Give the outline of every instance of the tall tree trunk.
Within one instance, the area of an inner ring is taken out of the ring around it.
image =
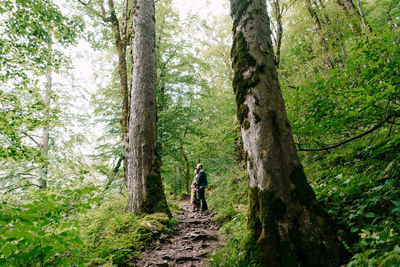
[[[155,44],[155,25],[154,0],[134,0],[134,8],[133,27],[135,32],[132,42],[133,51],[132,58],[133,65],[132,70],[132,83],[130,107],[130,116],[128,133],[129,137],[128,180],[128,189],[129,211],[136,213],[145,212],[165,212],[170,213],[166,200],[160,170],[160,159],[157,153],[156,98],[156,67]]]
[[[280,6],[279,0],[273,0],[272,2],[273,12],[275,13],[276,21],[276,37],[275,64],[277,69],[278,69],[280,64],[281,44],[282,44],[283,30],[282,15],[283,11]]]
[[[39,188],[44,189],[48,188],[47,187],[48,173],[48,161],[49,139],[49,130],[47,126],[44,126],[42,131],[41,146],[40,148],[42,157],[44,161],[41,166],[40,169]],[[46,86],[44,102],[45,105],[47,110],[50,110],[50,104],[52,88],[52,72],[50,67],[46,76]]]
[[[314,192],[307,182],[301,163],[297,154],[286,112],[275,67],[268,17],[264,0],[230,0],[233,23],[233,42],[231,54],[234,72],[234,78],[233,85],[236,97],[238,119],[240,123],[244,147],[247,154],[247,169],[249,180],[248,228],[250,232],[246,245],[248,255],[253,255],[253,259],[260,264],[273,266],[339,266],[342,256],[342,251],[336,236],[336,225],[326,213],[320,203],[316,200]]]
[[[125,150],[123,163],[124,169],[124,179],[126,185],[127,183],[127,166],[129,154],[128,153],[127,137],[128,135],[129,110],[129,99],[128,78],[127,74],[126,51],[126,44],[121,43],[117,43],[118,59],[118,71],[120,79],[120,84],[121,108],[121,115],[120,119],[121,131],[121,137],[123,146]]]
[[[190,166],[188,158],[185,152],[182,144],[180,144],[180,150],[185,162],[185,183],[186,193],[189,194],[189,184],[191,175],[190,174]]]
[[[128,1],[124,0],[124,3],[122,19],[122,26],[120,29],[120,23],[118,19],[116,14],[113,0],[108,0],[108,4],[110,11],[110,18],[115,45],[117,50],[118,60],[118,71],[120,82],[121,110],[120,122],[121,130],[121,137],[123,146],[125,150],[124,157],[124,180],[127,185],[127,179],[128,171],[127,173],[128,157],[129,157],[128,150],[127,139],[128,133],[129,111],[129,100],[128,77],[126,57],[127,46],[128,42],[128,37],[127,24],[129,19],[128,12]]]
[[[329,49],[325,39],[325,37],[323,33],[320,19],[316,11],[312,6],[310,0],[306,0],[307,9],[311,17],[313,18],[316,31],[320,41],[321,48],[324,54],[324,62],[327,69],[333,69],[334,65],[331,59],[328,54]]]
[[[42,130],[42,134],[40,146],[41,154],[44,161],[40,168],[39,189],[47,189],[48,171],[48,165],[49,165],[48,161],[49,139],[49,128],[45,125]],[[52,91],[52,67],[51,69],[52,61],[52,43],[51,39],[48,45],[49,61],[49,65],[48,70],[46,74],[46,86],[45,91],[44,102],[46,109],[46,111],[50,111],[50,106]]]

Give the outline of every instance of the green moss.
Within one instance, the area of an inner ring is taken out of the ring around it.
[[[321,204],[317,202],[314,191],[308,183],[302,167],[297,165],[292,171],[289,178],[295,186],[295,188],[292,193],[292,201],[298,201],[304,206],[311,210],[315,213],[319,215],[324,215],[326,214]]]
[[[246,129],[246,130],[250,128],[250,124],[249,120],[246,119],[242,124],[244,129]]]
[[[255,117],[255,122],[258,123],[262,120],[261,119],[259,115],[257,113],[253,112],[253,116]]]
[[[147,175],[146,187],[147,191],[146,198],[144,204],[144,211],[147,213],[153,213],[160,212],[168,214],[169,217],[171,217],[171,213],[167,204],[162,181],[161,177],[158,173],[157,175]]]
[[[249,111],[249,107],[247,105],[243,104],[239,105],[238,106],[237,113],[237,117],[240,124],[242,125],[245,120],[247,119]]]
[[[235,33],[235,29],[241,18],[243,14],[244,13],[246,12],[251,2],[252,1],[236,1],[232,4],[231,11],[231,16],[232,16],[234,20],[233,27]]]
[[[235,94],[237,103],[243,103],[245,99],[246,94],[248,93],[248,89],[254,86],[258,83],[258,80],[250,74],[245,79],[244,74],[250,67],[255,67],[257,63],[254,57],[250,55],[247,43],[244,36],[242,32],[239,32],[234,40],[231,51],[232,63],[234,71],[233,87]]]
[[[291,263],[296,263],[297,258],[290,243],[280,242],[278,223],[286,214],[286,204],[271,191],[263,191],[256,187],[254,188],[249,187],[249,204],[248,223],[249,235],[244,243],[244,248],[246,251],[246,257],[259,264],[270,262],[272,267],[277,264],[281,266],[296,266]],[[283,261],[286,265],[280,265]]]
[[[254,187],[256,188],[249,187],[248,192],[248,229],[255,231],[254,235],[256,236],[260,236],[262,228],[262,225],[259,214],[260,208],[258,198],[258,188]]]
[[[275,197],[273,192],[268,191],[264,191],[258,190],[258,197],[260,204],[260,218],[263,225],[263,230],[266,237],[279,237],[278,230],[277,221],[283,218],[286,213],[286,204],[279,198]]]
[[[245,121],[248,117],[249,108],[244,103],[247,94],[250,92],[251,88],[256,86],[260,82],[259,74],[263,72],[265,68],[263,65],[258,65],[256,60],[249,52],[248,46],[244,36],[242,32],[239,32],[234,40],[231,52],[232,62],[233,67],[234,71],[233,88],[234,89],[237,106],[237,117],[240,124],[246,129],[250,128],[250,123]],[[253,68],[253,71],[250,69]]]
[[[79,218],[80,226],[81,224],[80,235],[83,241],[80,247],[73,248],[79,250],[85,266],[95,266],[104,265],[111,266],[111,263],[120,266],[129,266],[133,261],[139,257],[141,249],[148,247],[158,239],[161,233],[167,233],[172,230],[169,227],[169,220],[167,215],[162,213],[157,213],[146,215],[137,215],[127,211],[127,198],[119,195],[110,195],[108,200],[102,203],[102,205],[91,210],[86,214]]]

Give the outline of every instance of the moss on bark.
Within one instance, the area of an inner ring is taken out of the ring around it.
[[[247,130],[250,126],[250,121],[248,120],[248,116],[249,110],[248,106],[244,104],[245,99],[251,88],[256,86],[260,82],[259,74],[263,73],[265,68],[264,65],[258,65],[256,60],[249,52],[248,46],[244,36],[242,32],[239,32],[234,39],[234,40],[231,52],[232,60],[232,64],[234,72],[233,87],[235,94],[237,106],[237,117],[240,124],[242,126]]]
[[[310,185],[308,183],[305,175],[303,170],[301,166],[296,166],[292,171],[289,177],[290,181],[295,185],[295,189],[292,192],[292,201],[298,201],[304,206],[308,209],[312,211],[316,214],[320,216],[326,216],[322,206],[322,204],[318,203],[314,192]]]
[[[295,179],[298,187],[296,195],[300,197],[292,200],[293,203],[309,202],[306,207],[311,213],[311,217],[318,217],[318,222],[323,222],[314,225],[316,232],[322,233],[320,241],[314,238],[315,233],[310,232],[309,236],[303,233],[304,225],[299,225],[310,222],[299,221],[301,216],[287,216],[287,204],[272,191],[264,191],[255,186],[255,188],[249,187],[248,204],[249,202],[248,215],[248,228],[249,232],[242,247],[246,253],[246,261],[261,266],[304,266],[339,266],[342,259],[340,257],[345,255],[341,247],[337,247],[337,241],[334,237],[336,224],[330,219],[313,197],[306,197],[305,194],[310,194],[309,188],[301,181],[301,177],[305,178],[302,169],[294,169],[292,179]],[[322,212],[321,214],[316,214],[315,211]],[[319,206],[323,211],[318,210]],[[291,221],[286,221],[289,217]],[[300,190],[306,190],[304,193]],[[285,225],[283,229],[281,225]]]
[[[166,213],[170,218],[171,213],[167,204],[166,198],[164,192],[162,180],[160,175],[148,175],[146,183],[146,198],[144,202],[144,212],[149,213],[155,213],[159,212]]]
[[[263,191],[256,187],[249,187],[249,202],[248,225],[249,233],[244,244],[244,248],[246,252],[246,257],[248,262],[253,262],[264,266],[267,261],[270,266],[296,266],[297,260],[296,253],[294,252],[292,244],[288,242],[281,242],[278,226],[278,221],[282,219],[285,216],[287,208],[285,203],[272,192],[268,191]]]
[[[233,23],[234,32],[244,12],[246,12],[250,4],[250,1],[237,1],[233,3],[231,9],[231,16],[235,18],[234,21],[234,25]]]

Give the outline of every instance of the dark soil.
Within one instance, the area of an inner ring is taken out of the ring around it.
[[[136,265],[140,267],[155,266],[171,267],[172,266],[207,266],[206,259],[207,255],[215,250],[219,243],[219,237],[218,228],[210,218],[214,215],[209,212],[193,212],[190,206],[188,197],[185,197],[178,203],[182,210],[176,215],[180,223],[176,226],[173,234],[165,239],[161,239],[155,247],[151,250],[143,252]]]

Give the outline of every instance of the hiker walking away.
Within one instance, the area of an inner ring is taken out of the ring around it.
[[[205,190],[208,186],[207,181],[207,177],[202,165],[202,164],[198,163],[197,168],[198,172],[196,180],[196,184],[199,188],[199,195],[201,202],[201,210],[204,211],[208,210],[207,204],[205,198]]]

